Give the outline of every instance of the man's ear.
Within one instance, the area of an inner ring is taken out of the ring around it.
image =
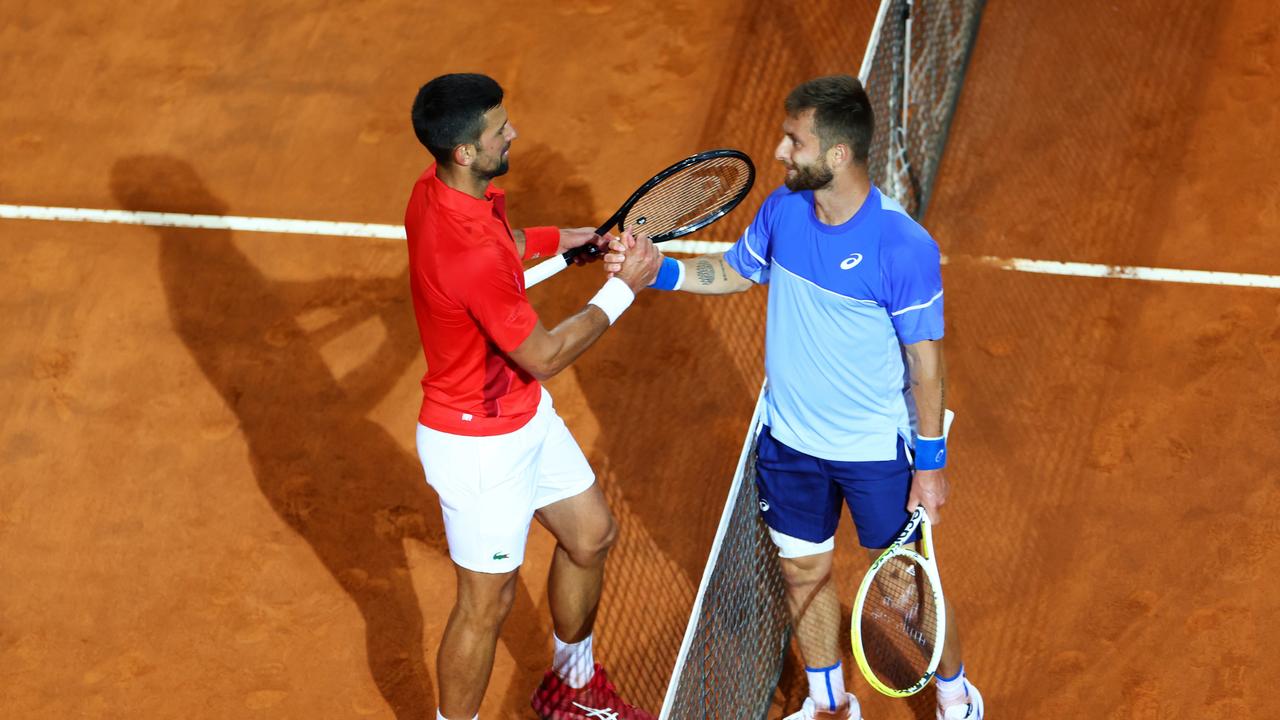
[[[829,165],[833,167],[843,167],[852,163],[853,157],[850,147],[844,143],[838,143],[830,148]]]
[[[473,161],[475,157],[475,149],[473,145],[469,144],[462,144],[454,147],[452,155],[452,159],[456,165],[464,167],[469,166]]]

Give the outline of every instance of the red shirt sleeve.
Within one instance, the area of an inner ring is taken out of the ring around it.
[[[538,316],[524,293],[522,271],[512,252],[497,253],[485,253],[488,257],[467,264],[466,268],[460,268],[459,286],[464,289],[459,298],[486,335],[504,352],[512,351],[528,338],[538,321]]]
[[[559,249],[560,232],[557,227],[540,226],[523,229],[525,239],[523,260],[535,259],[552,255]]]

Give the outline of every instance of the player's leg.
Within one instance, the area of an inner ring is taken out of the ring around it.
[[[938,701],[937,720],[982,720],[985,712],[983,699],[977,688],[969,682],[963,661],[959,627],[954,604],[946,599],[947,625],[944,649],[934,681]]]
[[[809,693],[801,710],[790,717],[799,719],[861,717],[857,699],[845,690],[839,643],[841,618],[839,599],[831,580],[834,535],[840,512],[839,490],[822,474],[818,460],[786,446],[773,438],[769,429],[764,428],[757,444],[756,478],[761,514],[777,547],[796,639],[806,670]]]
[[[786,585],[788,605],[793,619],[796,638],[806,665],[815,668],[828,667],[840,661],[838,635],[840,620],[839,598],[831,584],[832,550],[805,556],[780,557],[780,564]],[[779,540],[781,544],[793,547],[797,544],[790,538]]]
[[[472,718],[477,714],[490,678],[498,635],[513,603],[517,571],[500,574],[474,572],[455,564],[457,579],[457,600],[450,614],[437,655],[437,669],[439,689],[439,713],[441,717],[456,720]]]
[[[906,508],[913,470],[910,455],[903,441],[899,439],[895,460],[882,462],[832,463],[831,471],[843,490],[855,523],[860,544],[867,550],[868,558],[873,561],[890,545],[910,516]],[[981,720],[983,710],[981,697],[965,677],[959,631],[951,602],[947,600],[947,627],[942,656],[935,679],[938,699],[937,719],[965,718],[969,720]],[[918,549],[919,536],[917,532],[916,540]]]
[[[555,634],[563,644],[577,644],[588,640],[592,633],[602,588],[607,555],[616,538],[616,524],[598,485],[593,484],[584,491],[540,509],[535,516],[557,539],[548,580],[548,594]],[[587,653],[577,661],[557,668],[576,685],[583,685],[589,680],[592,667]],[[564,663],[572,658],[558,658]]]
[[[833,552],[829,550],[815,555],[780,557],[780,564],[786,585],[788,605],[793,619],[794,634],[805,666],[810,692],[801,718],[845,717],[855,703],[845,689],[840,647],[841,608],[838,595],[831,580]],[[798,553],[798,539],[774,533],[774,539],[781,552]]]
[[[582,451],[552,407],[549,395],[544,394],[541,412],[548,411],[538,475],[535,517],[557,538],[548,581],[548,594],[555,635],[555,648],[552,666],[531,699],[532,708],[542,717],[560,720],[608,716],[623,720],[652,720],[652,715],[625,702],[608,679],[605,669],[595,662],[593,629],[602,590],[606,558],[617,536],[617,527],[605,498]]]
[[[540,446],[536,416],[527,426],[507,435],[481,437],[454,435],[418,426],[417,446],[427,479],[439,496],[450,555],[456,567],[457,597],[437,653],[439,715],[450,720],[468,720],[478,713],[489,678],[498,635],[513,601],[517,571],[523,560],[529,527],[533,517]]]
[[[949,598],[945,598],[947,624],[943,650],[937,671],[939,677],[948,678],[956,675],[962,670],[962,647],[960,638],[959,627],[954,605]]]

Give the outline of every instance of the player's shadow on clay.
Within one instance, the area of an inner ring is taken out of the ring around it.
[[[259,488],[279,517],[312,546],[321,562],[357,605],[366,625],[366,649],[372,678],[398,719],[429,717],[437,706],[424,657],[423,619],[402,543],[408,537],[443,555],[448,554],[437,499],[424,480],[419,462],[367,415],[421,352],[409,302],[407,274],[381,279],[330,278],[300,282],[276,281],[265,276],[238,250],[229,231],[157,228],[160,239],[159,267],[174,328],[210,382],[239,420]],[[111,170],[111,191],[124,209],[224,215],[228,210],[187,162],[163,156],[139,156],[119,160]],[[325,342],[373,316],[387,329],[385,339],[362,365],[337,378],[318,351]],[[540,648],[523,642],[507,644],[521,671],[517,684],[532,687],[545,660]],[[511,624],[537,627],[537,610],[521,582]],[[297,319],[312,313],[328,320],[321,328],[304,328]],[[528,699],[525,694],[508,697],[506,710],[515,715]],[[452,584],[452,576],[431,579]]]

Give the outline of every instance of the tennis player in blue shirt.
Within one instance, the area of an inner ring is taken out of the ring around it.
[[[860,542],[874,557],[893,540],[915,507],[922,504],[935,523],[946,497],[944,420],[943,297],[938,246],[926,231],[870,182],[867,164],[874,123],[869,99],[858,79],[843,75],[818,78],[796,87],[785,101],[784,135],[775,156],[787,169],[785,184],[768,197],[743,235],[725,254],[665,260],[654,287],[704,294],[740,293],[755,284],[768,284],[764,426],[758,443],[757,468],[761,512],[778,550],[811,691],[800,713],[803,718],[861,718],[858,700],[845,690],[839,650],[840,606],[830,575],[841,497],[849,506]],[[954,616],[951,612],[937,677],[938,720],[982,720],[982,695],[966,678]]]

